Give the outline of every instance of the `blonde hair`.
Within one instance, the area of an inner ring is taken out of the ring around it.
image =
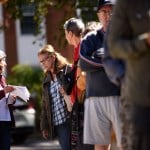
[[[38,57],[40,55],[47,54],[51,56],[54,56],[55,57],[54,68],[54,73],[56,73],[66,65],[69,64],[69,63],[66,58],[61,55],[60,53],[56,52],[53,46],[49,44],[46,45],[38,51]]]

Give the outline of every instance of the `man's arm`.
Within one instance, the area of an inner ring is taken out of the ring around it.
[[[93,54],[95,54],[98,48],[99,47],[94,45],[99,43],[97,42],[101,42],[98,38],[97,40],[97,36],[93,35],[89,35],[89,36],[82,40],[80,48],[80,53],[79,55],[80,59],[79,60],[79,64],[82,70],[85,71],[92,72],[98,70],[102,67],[103,67],[102,62],[102,61],[101,57],[97,58],[96,56],[95,58]]]

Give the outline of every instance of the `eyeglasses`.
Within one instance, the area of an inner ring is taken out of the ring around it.
[[[47,57],[40,61],[40,64],[42,64],[49,59],[50,55],[47,56]]]
[[[98,11],[99,14],[112,16],[112,11],[102,10]]]

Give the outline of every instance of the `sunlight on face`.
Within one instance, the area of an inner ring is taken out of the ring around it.
[[[68,43],[68,44],[73,45],[73,42],[74,34],[70,31],[65,30],[65,37]]]
[[[4,72],[7,65],[5,56],[4,58],[0,59],[0,74]]]
[[[44,72],[51,71],[52,68],[53,70],[53,65],[54,61],[53,63],[53,57],[50,55],[46,54],[42,54],[38,56],[39,62],[41,66],[44,71]]]
[[[113,6],[111,5],[108,5],[101,7],[99,11],[98,10],[97,15],[99,20],[103,25],[104,29],[106,29],[111,18],[112,12],[112,10]]]

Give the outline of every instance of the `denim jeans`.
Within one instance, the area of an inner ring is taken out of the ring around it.
[[[71,150],[70,145],[70,125],[67,121],[66,123],[56,126],[55,127],[55,131],[57,135],[59,141],[60,147],[61,145],[61,150]]]
[[[10,135],[11,126],[9,122],[1,121],[0,122],[0,150],[10,150],[10,143],[11,133]]]

